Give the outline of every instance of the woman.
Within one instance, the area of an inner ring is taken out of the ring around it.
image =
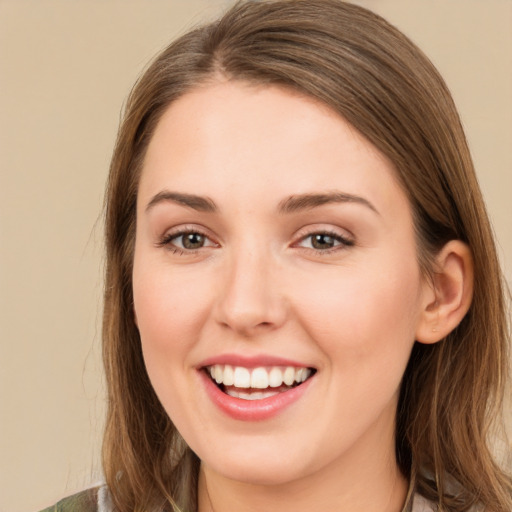
[[[459,118],[445,84],[426,57],[398,31],[368,10],[336,0],[241,2],[218,21],[184,35],[160,54],[132,90],[113,156],[107,192],[107,262],[104,325],[104,356],[109,392],[109,406],[104,444],[105,486],[61,502],[62,510],[178,511],[276,510],[426,511],[511,510],[511,481],[495,460],[488,446],[502,402],[507,373],[507,330],[504,294],[493,239]]]

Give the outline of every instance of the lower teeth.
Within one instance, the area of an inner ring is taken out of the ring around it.
[[[246,400],[259,400],[271,397],[276,395],[280,393],[280,391],[273,390],[271,391],[261,391],[249,392],[240,390],[232,389],[226,389],[224,392],[229,395],[229,396]]]

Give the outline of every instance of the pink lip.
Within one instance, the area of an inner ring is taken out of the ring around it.
[[[200,363],[197,367],[202,368],[216,364],[220,364],[236,366],[240,366],[248,368],[252,368],[270,366],[290,366],[299,368],[302,367],[308,367],[308,365],[288,359],[268,355],[250,356],[245,356],[234,354],[224,354],[209,358]]]
[[[273,417],[277,415],[289,406],[298,401],[307,390],[314,377],[307,380],[301,384],[289,390],[267,398],[259,400],[248,400],[232,397],[220,390],[218,386],[214,383],[204,370],[200,370],[199,373],[206,391],[209,397],[218,408],[233,419],[244,421],[262,421]],[[259,359],[257,366],[266,366]],[[220,363],[215,358],[216,364],[231,364],[229,363]],[[293,366],[295,365],[279,363],[284,366]],[[272,365],[278,365],[274,361]]]

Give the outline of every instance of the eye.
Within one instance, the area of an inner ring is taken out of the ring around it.
[[[183,252],[188,251],[193,251],[198,250],[204,247],[213,247],[217,245],[201,232],[189,230],[189,231],[174,232],[166,235],[159,243],[160,246],[167,246],[172,249]]]
[[[204,246],[207,240],[205,236],[199,233],[195,233],[191,232],[191,233],[182,234],[172,239],[173,243],[179,247],[190,250],[196,249],[200,248]]]
[[[320,232],[310,234],[302,238],[297,245],[302,247],[319,251],[325,251],[334,250],[338,247],[340,248],[354,245],[354,242],[336,233]]]

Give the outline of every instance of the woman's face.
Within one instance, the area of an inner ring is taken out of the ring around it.
[[[280,87],[257,87],[239,82],[224,82],[195,89],[172,104],[159,122],[147,152],[140,181],[133,277],[134,307],[149,378],[167,413],[206,469],[227,478],[256,483],[283,483],[332,469],[355,471],[379,457],[394,459],[394,421],[399,387],[414,341],[426,289],[417,262],[413,222],[407,198],[396,181],[392,165],[353,128],[324,105]]]

